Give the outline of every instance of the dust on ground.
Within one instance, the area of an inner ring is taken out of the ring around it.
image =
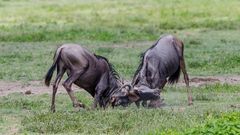
[[[5,96],[11,93],[22,93],[27,95],[28,94],[42,94],[46,93],[51,94],[52,92],[52,87],[47,87],[45,86],[43,81],[30,81],[26,83],[24,83],[17,81],[13,82],[7,81],[0,81],[0,96]],[[197,87],[204,86],[204,85],[220,83],[223,84],[225,83],[230,84],[236,84],[240,83],[240,76],[213,76],[197,77],[192,76],[191,78],[190,76],[190,86]],[[58,92],[59,93],[66,93],[65,89],[61,86],[63,85],[59,85]],[[178,86],[185,86],[184,80],[181,77],[181,79],[177,85]],[[80,89],[77,86],[73,85],[73,90],[75,91]]]

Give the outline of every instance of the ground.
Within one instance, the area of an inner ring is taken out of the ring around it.
[[[28,134],[39,133],[50,134],[48,133],[61,134],[67,133],[76,134],[80,133],[85,134],[153,134],[168,133],[179,134],[185,132],[193,127],[208,120],[208,117],[216,117],[223,113],[235,111],[239,111],[240,107],[239,101],[240,100],[238,91],[240,87],[237,83],[240,78],[239,76],[220,76],[198,77],[190,77],[190,84],[193,94],[194,106],[187,106],[187,95],[185,85],[182,79],[180,81],[176,86],[166,86],[161,96],[164,100],[165,105],[160,109],[146,109],[141,107],[140,109],[133,105],[128,108],[119,108],[113,109],[109,108],[105,110],[93,110],[89,109],[77,111],[72,106],[70,99],[63,88],[61,86],[59,89],[56,100],[57,113],[51,113],[50,110],[51,88],[45,87],[41,81],[31,81],[26,84],[19,82],[11,82],[1,81],[1,91],[0,104],[2,116],[0,118],[0,133],[15,134],[24,133]],[[90,95],[76,87],[74,87],[75,92],[80,100],[90,108],[93,99]],[[137,129],[140,125],[141,129]],[[86,125],[92,126],[90,128]]]
[[[24,83],[17,81],[14,82],[0,81],[0,96],[5,96],[12,93],[20,93],[28,95],[29,94],[42,94],[46,93],[51,94],[52,92],[52,87],[46,87],[43,81],[29,81],[26,83]],[[238,84],[240,81],[240,76],[211,76],[197,77],[195,76],[191,77],[190,75],[190,86],[192,87],[196,87],[213,84],[219,83],[220,84]],[[58,89],[58,93],[65,93],[66,91],[60,82],[60,85]],[[177,88],[179,86],[185,86],[185,83],[183,79],[176,84]],[[73,85],[73,89],[74,91],[78,91],[80,88],[76,87],[78,86]],[[130,81],[125,80],[125,81],[130,83]]]

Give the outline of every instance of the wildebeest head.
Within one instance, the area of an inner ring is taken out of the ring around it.
[[[127,85],[122,86],[119,91],[115,93],[112,95],[111,100],[112,107],[117,106],[122,106],[126,107],[127,106],[131,103],[136,101],[140,98],[134,90],[132,90],[132,86],[127,84]]]
[[[126,85],[128,86],[124,86],[119,93],[114,94],[111,99],[112,99],[112,107],[121,105],[125,107],[134,102],[141,101],[141,100],[143,101],[152,100],[156,100],[160,99],[160,90],[158,89],[152,89],[147,86],[143,85],[140,85],[142,86],[132,88],[130,85]]]

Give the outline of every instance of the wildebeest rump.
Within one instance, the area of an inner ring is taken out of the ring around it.
[[[152,47],[151,47],[142,54],[141,58],[141,62],[133,78],[132,85],[132,86],[136,87],[140,87],[142,85],[148,86],[149,88],[153,89],[157,88],[162,89],[165,85],[167,82],[171,84],[175,83],[178,81],[180,74],[180,69],[181,69],[184,75],[184,79],[187,87],[188,95],[188,104],[191,105],[192,103],[192,93],[190,89],[189,88],[189,78],[187,73],[186,70],[184,58],[184,45],[182,41],[171,35],[166,35],[161,37],[160,38]]]
[[[73,83],[80,87],[84,89],[94,97],[94,102],[93,107],[96,108],[98,103],[100,107],[106,107],[109,103],[112,95],[121,89],[123,85],[121,82],[118,74],[111,65],[106,58],[93,54],[84,48],[79,45],[73,44],[66,44],[59,47],[56,51],[54,57],[54,61],[52,65],[46,75],[45,79],[45,83],[48,87],[50,85],[50,81],[52,77],[54,71],[57,66],[57,73],[56,78],[53,84],[52,102],[51,109],[54,113],[55,109],[55,97],[59,83],[61,79],[66,71],[69,77],[64,81],[63,85],[68,93],[73,103],[73,107],[84,107],[84,105],[79,101],[75,97],[71,87]]]

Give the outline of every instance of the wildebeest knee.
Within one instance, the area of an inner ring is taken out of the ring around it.
[[[62,84],[64,88],[68,91],[71,91],[71,86],[65,82]]]

